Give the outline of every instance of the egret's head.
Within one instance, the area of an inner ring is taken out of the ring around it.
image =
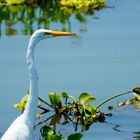
[[[72,36],[76,35],[76,34],[69,32],[56,31],[50,30],[40,29],[36,31],[35,31],[32,36],[32,39],[33,37],[35,41],[36,40],[38,42],[43,39],[54,37],[59,36]]]

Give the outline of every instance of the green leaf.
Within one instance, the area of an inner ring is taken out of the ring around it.
[[[10,5],[16,4],[20,4],[26,1],[24,0],[6,0],[6,2]]]
[[[45,126],[40,129],[41,134],[43,137],[49,134],[51,135],[55,133],[54,132],[53,128],[52,128],[48,126]]]
[[[94,107],[89,104],[85,104],[87,105],[84,105],[86,114],[90,115],[94,115],[96,112],[94,108]]]
[[[79,96],[79,100],[81,104],[82,104],[96,100],[97,99],[93,96],[87,93],[83,93]]]
[[[66,92],[62,92],[61,94],[62,98],[68,98],[69,96]]]
[[[20,103],[15,104],[13,105],[14,107],[15,108],[19,110],[24,110],[29,96],[29,91],[27,91],[25,96],[21,99]]]
[[[6,0],[9,5],[18,4],[20,4],[26,1],[24,0]]]
[[[60,98],[60,95],[56,93],[52,93],[54,92],[48,94],[51,104],[54,108],[59,107],[63,106],[62,105]]]
[[[54,129],[48,126],[45,126],[41,128],[40,131],[43,138],[43,140],[60,140],[63,138],[59,135],[56,135]]]
[[[69,135],[67,139],[68,140],[81,140],[81,139],[83,136],[83,134],[79,133],[75,133],[70,135]]]
[[[12,105],[15,106],[13,107],[19,110],[23,110],[24,109],[24,105],[21,103],[19,103],[17,104]]]

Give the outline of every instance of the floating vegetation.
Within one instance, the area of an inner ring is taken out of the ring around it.
[[[64,0],[51,0],[45,1],[41,0],[0,0],[0,25],[5,23],[5,34],[8,36],[14,35],[19,33],[19,32],[23,34],[24,35],[31,35],[34,31],[35,30],[41,28],[46,28],[46,29],[50,28],[51,23],[57,23],[55,22],[61,23],[63,32],[64,31],[70,31],[71,29],[71,22],[70,18],[72,14],[74,14],[76,19],[77,20],[81,23],[85,23],[86,19],[85,15],[91,16],[93,19],[95,16],[94,10],[98,10],[103,8],[105,4],[105,0],[72,0],[68,1]],[[21,25],[20,31],[16,31],[19,29],[14,25],[18,25],[19,22]],[[0,27],[0,35],[3,34],[4,30]],[[79,29],[79,31],[83,30],[86,31],[85,29]]]
[[[94,9],[100,9],[104,7],[105,0],[68,0],[70,1],[66,0],[60,0],[60,5],[63,7],[61,7],[64,11],[68,13],[69,12],[75,10],[79,11],[80,12],[86,12],[90,11]]]
[[[106,114],[101,111],[100,108],[105,104],[111,100],[124,95],[131,94],[134,92],[139,92],[140,88],[136,88],[131,91],[126,92],[124,93],[120,93],[106,99],[97,105],[95,106],[90,103],[96,102],[96,98],[92,95],[88,93],[81,93],[79,97],[77,99],[65,92],[59,93],[55,93],[53,92],[48,94],[49,100],[43,99],[39,97],[38,98],[38,104],[39,112],[40,113],[36,114],[36,119],[38,120],[35,126],[33,127],[39,127],[42,137],[46,140],[61,140],[65,138],[65,139],[70,140],[75,136],[75,140],[80,140],[83,136],[82,132],[88,130],[92,124],[99,122],[105,122],[106,117],[110,117],[113,115],[110,113]],[[72,125],[76,133],[71,134],[68,136],[66,136],[60,132],[57,127],[59,125],[63,126],[68,125]],[[28,98],[29,92],[28,90],[26,94],[23,98],[20,103],[14,105],[15,109],[22,110],[23,113]],[[129,100],[129,104],[138,101],[140,106],[140,103],[136,98],[134,99]],[[118,106],[120,106],[124,105],[124,101],[123,103],[118,104]],[[114,109],[112,108],[114,107],[110,106],[108,108],[109,110]]]
[[[63,6],[76,9],[78,10],[85,9],[93,9],[99,7],[105,3],[105,0],[68,0],[70,1],[66,0],[51,0],[53,4],[56,4],[61,7],[62,6]],[[40,5],[44,4],[44,1],[42,0],[0,0],[1,6],[2,4],[5,5],[12,5],[27,4],[31,5],[36,4]]]
[[[81,126],[81,131],[83,131],[87,130],[92,123],[99,121],[99,122],[103,122],[105,119],[105,114],[101,112],[94,106],[89,103],[92,102],[96,100],[96,98],[88,93],[81,93],[78,100],[68,94],[69,93],[64,92],[60,93],[60,94],[52,92],[53,93],[49,93],[48,95],[50,102],[49,104],[46,100],[45,100],[39,97],[38,98],[39,101],[38,108],[42,110],[41,113],[37,114],[37,118],[41,118],[42,116],[47,114],[50,113],[51,115],[47,119],[40,122],[35,126],[46,124],[46,122],[50,122],[50,124],[54,126],[54,129],[56,124],[61,122],[62,124],[67,123],[72,123],[76,131],[79,123]],[[27,98],[29,94],[27,93],[23,98],[20,103],[14,105],[14,107],[23,112],[24,109],[28,98]],[[53,111],[54,113],[54,114],[52,113]]]
[[[133,89],[132,92],[134,96],[134,98],[132,98],[126,101],[124,101],[117,103],[117,107],[123,107],[121,106],[131,105],[132,106],[140,112],[140,87],[137,87]]]
[[[40,130],[42,137],[46,140],[60,140],[66,137],[62,134],[57,133],[57,127],[56,129],[57,124],[64,126],[64,125],[68,124],[72,124],[74,128],[75,131],[77,131],[79,126],[81,127],[81,131],[85,131],[89,129],[90,125],[96,122],[104,122],[105,118],[105,116],[109,116],[111,114],[105,114],[101,112],[92,105],[89,103],[96,100],[96,98],[88,93],[84,93],[80,94],[79,99],[76,99],[72,96],[65,92],[60,93],[60,94],[52,92],[48,94],[49,100],[49,102],[39,97],[38,98],[39,103],[38,104],[38,108],[40,109],[40,113],[37,114],[36,117],[38,119],[38,123],[34,127],[39,127],[40,125]],[[29,92],[27,92],[25,96],[23,98],[20,103],[14,105],[15,108],[23,111],[25,107],[28,98]],[[75,140],[80,140],[83,136],[83,134],[79,133],[75,133],[70,135],[67,137],[67,140],[72,140],[75,136]],[[44,118],[43,116],[45,116],[45,120]]]
[[[65,138],[65,140],[80,140],[83,136],[84,135],[80,133],[76,133],[70,134],[66,139],[63,135],[59,134],[56,134],[56,133],[53,128],[52,128],[48,126],[45,126],[41,128],[40,131],[43,138],[43,140],[61,140]]]

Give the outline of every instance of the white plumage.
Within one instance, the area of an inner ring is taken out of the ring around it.
[[[33,33],[33,34],[30,39],[29,44],[27,50],[27,63],[29,76],[30,84],[29,90],[30,92],[26,106],[24,112],[18,117],[16,119],[7,130],[3,136],[2,136],[1,140],[32,140],[32,136],[34,125],[35,120],[35,116],[37,112],[37,108],[38,92],[38,76],[37,71],[35,66],[34,53],[35,48],[38,42],[42,40],[43,39],[55,36],[71,36],[75,35],[75,34],[68,32],[51,31],[51,30],[40,29]]]

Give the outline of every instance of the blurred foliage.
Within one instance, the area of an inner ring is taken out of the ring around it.
[[[25,0],[6,0],[6,3],[10,5],[17,4],[21,4],[25,2]]]
[[[26,95],[21,99],[20,103],[14,104],[14,108],[19,109],[17,110],[22,110],[22,112],[25,108],[25,106],[27,102],[29,94],[29,91],[27,91]]]
[[[9,36],[14,35],[19,33],[20,32],[24,35],[29,35],[33,33],[35,29],[42,28],[50,28],[50,24],[53,23],[59,23],[63,26],[61,30],[66,31],[70,31],[71,29],[71,23],[70,19],[71,15],[74,15],[76,19],[77,20],[81,23],[85,23],[86,19],[85,15],[88,15],[92,17],[95,17],[94,12],[94,10],[98,10],[104,8],[104,0],[68,0],[70,1],[64,0],[27,0],[0,0],[0,33],[1,35],[4,31],[7,36]],[[5,24],[5,29],[1,29],[1,24]],[[86,29],[78,29],[81,30],[86,31]]]

